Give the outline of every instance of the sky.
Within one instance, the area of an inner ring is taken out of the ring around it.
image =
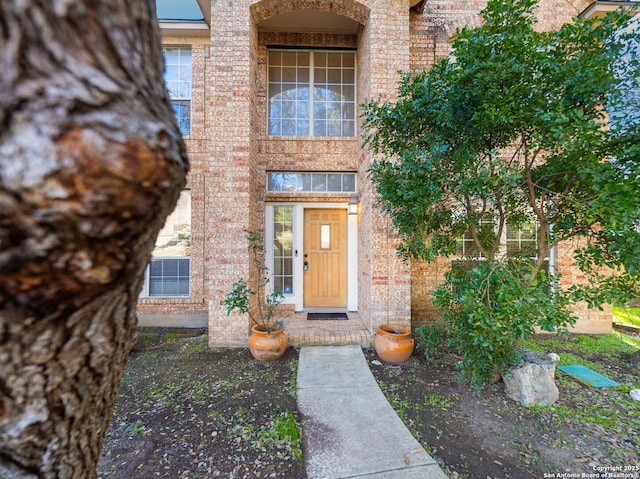
[[[158,19],[175,20],[203,20],[204,17],[196,0],[156,0]]]

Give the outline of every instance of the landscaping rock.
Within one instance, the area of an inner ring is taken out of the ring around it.
[[[632,354],[629,361],[632,366],[636,369],[640,369],[640,350]]]
[[[504,376],[505,392],[507,396],[525,406],[539,405],[546,406],[553,404],[559,397],[559,392],[555,382],[555,360],[548,354],[527,350],[521,350],[522,358],[520,364],[514,367]]]

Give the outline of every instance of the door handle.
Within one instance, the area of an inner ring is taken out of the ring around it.
[[[306,261],[304,261],[303,266],[303,270],[307,271],[309,268],[308,266],[308,262]]]

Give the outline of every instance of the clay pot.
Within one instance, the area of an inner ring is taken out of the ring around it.
[[[414,340],[411,336],[409,328],[397,325],[389,324],[385,324],[378,327],[374,339],[374,347],[379,357],[384,361],[390,363],[400,363],[408,360],[412,353],[414,348]]]
[[[254,358],[261,361],[266,361],[279,359],[284,353],[288,344],[288,339],[285,333],[284,327],[280,326],[276,327],[271,331],[267,331],[265,327],[257,325],[252,327],[252,333],[249,338],[249,349]]]

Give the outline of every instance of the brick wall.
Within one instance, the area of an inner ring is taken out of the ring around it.
[[[450,40],[457,28],[481,23],[479,13],[487,1],[427,0],[423,14],[409,13],[409,0],[237,0],[226,2],[212,2],[211,40],[165,38],[165,44],[191,44],[193,56],[192,133],[186,139],[191,165],[188,181],[192,196],[191,298],[185,299],[141,299],[138,312],[144,315],[195,315],[209,318],[209,338],[212,345],[244,345],[250,325],[246,315],[227,316],[222,301],[235,280],[242,276],[256,280],[247,256],[246,230],[264,231],[265,202],[295,200],[291,195],[266,193],[266,174],[267,170],[318,171],[336,170],[357,172],[361,199],[358,227],[358,278],[359,314],[373,331],[379,324],[390,321],[406,325],[434,319],[438,315],[430,303],[428,293],[441,279],[449,260],[441,260],[432,265],[413,262],[410,268],[395,255],[397,239],[386,216],[381,214],[367,174],[372,158],[362,146],[360,138],[277,138],[266,135],[267,100],[266,45],[286,45],[308,47],[344,47],[357,49],[357,86],[358,104],[369,98],[394,99],[399,70],[428,68],[434,61],[448,54]],[[361,25],[357,35],[304,34],[259,32],[257,25],[263,20],[298,9],[330,12],[351,18]],[[542,0],[538,12],[541,29],[554,29],[584,9],[591,2],[582,0]],[[596,324],[595,330],[606,329],[608,315],[580,310],[583,325]],[[307,196],[306,201],[347,203],[349,195],[319,195]],[[571,272],[571,264],[561,265]]]

